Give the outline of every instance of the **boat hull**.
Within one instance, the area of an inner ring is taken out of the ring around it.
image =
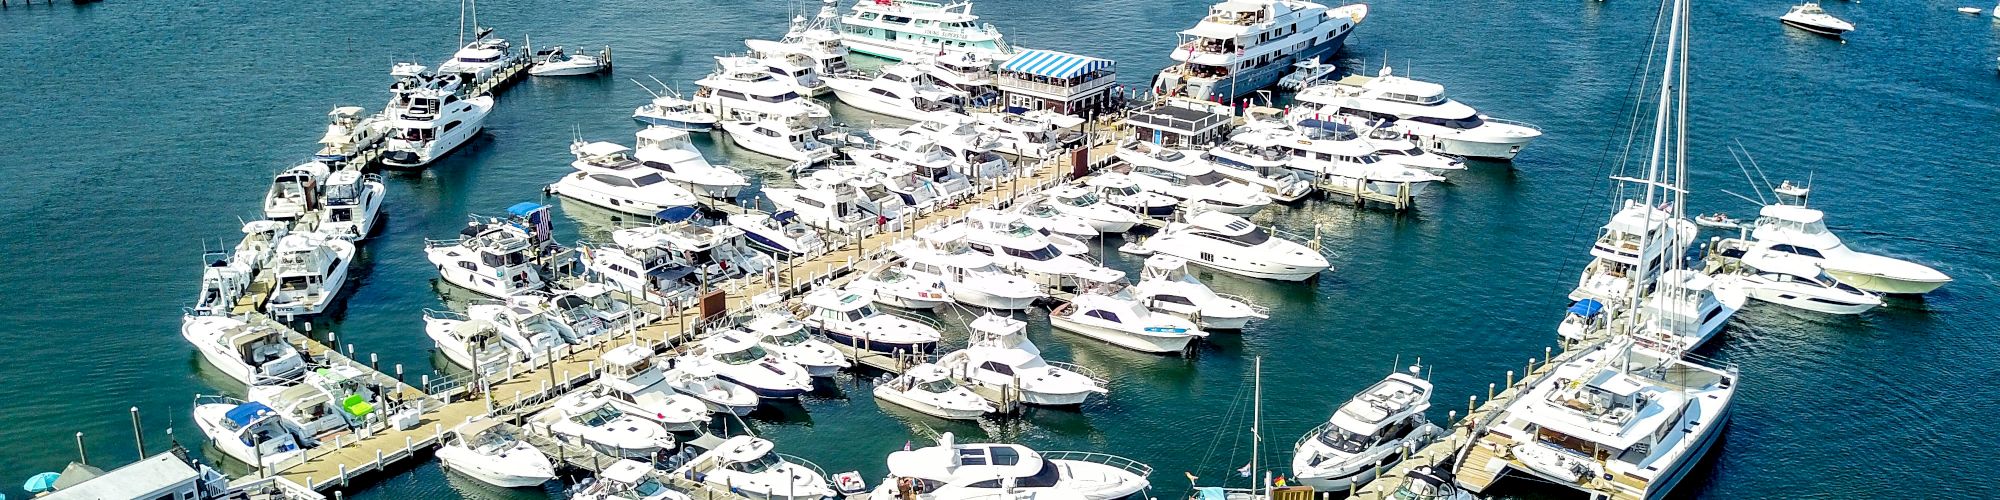
[[[1839,38],[1850,30],[1822,26],[1785,19],[1781,19],[1782,24],[1818,35],[1834,38]]]
[[[1079,322],[1065,316],[1050,315],[1050,320],[1053,327],[1137,351],[1158,354],[1169,354],[1181,352],[1197,337],[1192,335],[1148,335]]]
[[[937,341],[923,342],[891,342],[857,337],[849,333],[839,332],[830,329],[814,327],[815,332],[823,335],[836,343],[876,353],[893,354],[908,354],[912,353],[927,354],[935,354],[937,346]]]
[[[979,410],[945,408],[909,397],[898,391],[893,390],[886,386],[877,386],[873,392],[874,396],[880,400],[930,416],[950,420],[976,420],[985,413],[983,409]]]
[[[1942,280],[1925,280],[1903,279],[1876,274],[1872,274],[1848,270],[1828,268],[1824,270],[1830,275],[1844,283],[1863,290],[1888,294],[1909,295],[1919,295],[1931,292],[1951,281],[1948,277]]]
[[[639,114],[633,116],[635,121],[649,125],[658,126],[693,132],[707,132],[715,130],[716,126],[715,122],[701,122],[677,120],[664,117]]]
[[[494,467],[492,457],[479,455],[469,450],[453,447],[439,448],[437,455],[442,465],[452,471],[490,485],[505,488],[525,488],[539,486],[555,478],[550,467],[546,471],[524,464],[507,464],[518,470],[507,470],[503,467]],[[542,467],[549,467],[546,458],[542,458]],[[515,460],[511,456],[503,460]]]
[[[1018,310],[1031,308],[1039,297],[1005,297],[983,291],[970,289],[961,286],[951,291],[952,298],[958,303],[996,310]]]

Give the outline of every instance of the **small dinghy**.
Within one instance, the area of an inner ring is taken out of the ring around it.
[[[1125,243],[1118,248],[1118,252],[1139,256],[1150,256],[1156,252],[1143,244],[1143,240],[1133,240]]]
[[[1695,222],[1699,225],[1704,227],[1730,229],[1735,229],[1740,227],[1741,221],[1730,217],[1723,213],[1717,213],[1715,214],[1703,215],[1695,217]]]
[[[1294,63],[1292,72],[1286,75],[1279,81],[1278,86],[1283,89],[1295,91],[1301,90],[1325,78],[1333,73],[1335,65],[1324,63],[1317,58],[1311,58]]]

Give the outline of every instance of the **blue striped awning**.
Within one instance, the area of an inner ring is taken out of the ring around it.
[[[1028,50],[1015,55],[1004,63],[1000,69],[1004,71],[1024,73],[1056,79],[1063,79],[1094,71],[1111,67],[1114,63],[1109,60],[1045,50]]]

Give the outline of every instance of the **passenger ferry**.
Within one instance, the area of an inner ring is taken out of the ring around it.
[[[970,12],[972,5],[969,1],[942,3],[919,0],[859,0],[841,20],[841,35],[844,43],[852,51],[897,61],[913,58],[935,56],[945,51],[978,53],[995,60],[1003,60],[1014,52],[999,31],[990,24],[977,24],[978,17]]]
[[[1330,8],[1320,4],[1301,0],[1228,0],[1211,6],[1208,14],[1194,27],[1180,32],[1178,44],[1171,54],[1175,64],[1161,71],[1152,87],[1161,95],[1187,96],[1200,99],[1233,101],[1238,97],[1276,84],[1295,63],[1304,60],[1322,60],[1338,51],[1346,38],[1367,15],[1368,6],[1359,4]]]

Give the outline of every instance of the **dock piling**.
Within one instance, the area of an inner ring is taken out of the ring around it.
[[[134,436],[139,456],[143,457],[147,456],[145,443],[141,426],[139,411],[138,406],[132,406],[130,411]]]
[[[75,440],[79,458],[79,462],[85,465],[89,465],[87,453],[84,442],[84,433],[80,431],[75,433]]]

